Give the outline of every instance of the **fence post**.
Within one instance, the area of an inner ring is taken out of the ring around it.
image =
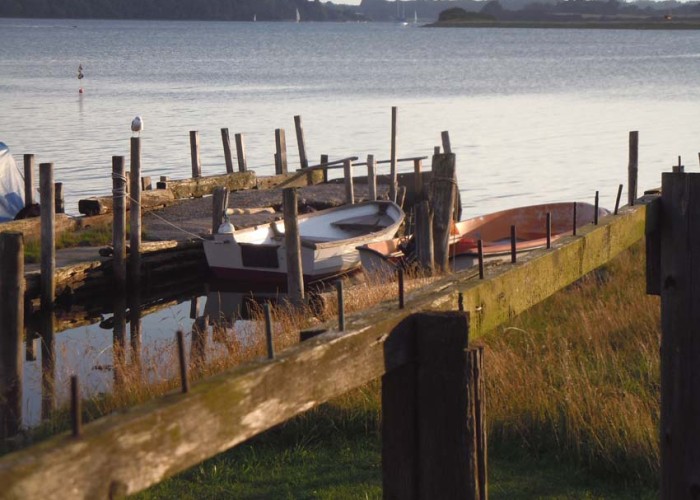
[[[423,192],[422,166],[422,160],[418,159],[414,159],[414,184],[415,196],[414,200],[419,201],[424,199]]]
[[[229,132],[228,128],[221,128],[222,143],[223,145],[225,161],[226,169],[227,173],[229,174],[233,173],[233,163],[231,149],[231,144]]]
[[[240,132],[235,135],[236,148],[237,152],[237,157],[239,172],[243,172],[247,171],[247,164],[245,148],[244,137]]]
[[[634,205],[637,195],[638,171],[638,140],[639,136],[638,131],[629,131],[629,144],[628,148],[629,152],[628,173],[628,203],[630,206]]]
[[[296,135],[299,154],[300,166],[302,169],[308,167],[308,161],[305,147],[305,143],[302,123],[300,115],[294,116]]]
[[[201,177],[201,172],[200,141],[199,135],[198,131],[190,131],[190,140],[191,156],[192,178],[197,178]]]
[[[301,246],[298,222],[297,193],[295,188],[285,188],[283,191],[283,203],[286,253],[287,261],[287,292],[291,303],[296,306],[302,305],[304,300],[304,283],[302,263]]]
[[[343,167],[344,169],[344,179],[346,199],[346,204],[354,204],[355,202],[354,194],[353,173],[352,161],[348,159],[344,161]]]
[[[41,163],[40,168],[41,230],[41,308],[52,308],[55,296],[55,197],[53,177],[53,163]]]
[[[479,499],[475,422],[471,408],[473,391],[468,389],[471,378],[467,350],[469,331],[468,313],[460,312],[422,313],[411,316],[394,330],[387,341],[387,346],[394,342],[403,346],[412,361],[387,373],[382,380],[382,457],[384,497],[408,499],[457,498]]]
[[[115,281],[115,287],[118,293],[123,293],[126,289],[126,235],[126,182],[124,161],[124,157],[120,156],[112,156],[112,163],[113,205],[113,225],[112,229],[113,245],[113,273]]]
[[[286,142],[285,133],[284,129],[276,129],[275,132],[276,154],[276,174],[286,174],[288,170],[287,167],[287,157]]]
[[[373,201],[377,200],[377,190],[376,169],[376,165],[374,155],[367,155],[367,172],[368,194],[369,201]]]
[[[141,241],[141,184],[140,180],[141,174],[141,142],[140,137],[131,137],[131,170],[129,182],[130,188],[130,238],[129,269],[129,279],[132,290],[139,290],[141,282],[141,251],[140,247]]]
[[[391,140],[390,163],[391,170],[390,171],[390,178],[389,197],[391,201],[396,201],[397,191],[397,106],[392,106],[391,129]]]
[[[700,299],[700,268],[694,263],[700,253],[700,243],[695,226],[700,217],[700,173],[663,173],[659,230],[661,255],[661,437],[661,499],[676,499],[695,498],[700,491],[700,456],[697,452],[700,447],[700,428],[697,424],[700,419],[700,373],[700,310],[696,305]]]
[[[22,404],[23,350],[22,341],[24,333],[24,254],[23,235],[19,232],[0,233],[0,288],[0,439],[15,435],[20,429],[22,418]]]
[[[57,181],[54,185],[54,197],[55,213],[60,214],[65,213],[65,204],[63,192],[63,183]]]
[[[430,209],[430,204],[426,199],[416,205],[416,228],[415,232],[416,244],[416,251],[419,263],[422,269],[430,275],[434,267],[434,250],[432,220]]]
[[[212,200],[213,205],[212,212],[212,234],[216,234],[221,224],[224,217],[224,214],[228,206],[228,197],[229,193],[227,187],[218,187],[214,189]]]
[[[442,272],[446,272],[449,267],[449,239],[455,201],[455,154],[447,154],[433,155],[431,203],[433,210],[433,231],[435,267]]]
[[[35,161],[33,154],[24,154],[23,160],[24,162],[24,183],[25,203],[25,207],[34,204],[33,174]]]

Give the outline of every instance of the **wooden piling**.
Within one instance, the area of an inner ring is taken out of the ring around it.
[[[124,157],[120,156],[112,156],[113,210],[112,242],[113,246],[113,267],[114,283],[117,293],[123,293],[127,288],[126,265],[126,182],[124,161]]]
[[[452,153],[451,144],[450,140],[449,133],[448,131],[441,132],[442,147],[445,154],[449,154]]]
[[[180,370],[181,388],[182,393],[189,393],[189,385],[187,365],[185,352],[184,335],[183,330],[178,330],[176,333],[177,348],[178,354],[178,358]]]
[[[23,158],[24,168],[24,188],[25,206],[33,205],[34,201],[33,174],[34,169],[35,159],[33,154],[24,154]]]
[[[5,232],[0,234],[0,291],[0,439],[14,436],[19,431],[22,421],[23,348],[22,343],[24,332],[24,253],[23,234],[18,232]]]
[[[416,231],[415,235],[416,241],[416,250],[419,264],[425,273],[432,274],[434,267],[434,250],[433,233],[432,214],[430,208],[430,203],[426,200],[422,200],[416,207]]]
[[[77,375],[73,375],[70,377],[71,411],[71,419],[72,437],[80,437],[82,430],[82,410],[81,397],[79,387],[79,381]]]
[[[65,204],[63,190],[63,183],[57,182],[54,185],[54,197],[55,213],[60,214],[65,213]]]
[[[668,500],[696,498],[700,490],[700,456],[697,452],[700,448],[700,383],[700,363],[700,309],[696,306],[700,300],[700,267],[694,264],[700,252],[700,240],[695,226],[700,217],[700,173],[662,173],[662,179],[660,221],[659,219],[661,266],[661,423],[660,449],[661,453],[661,499]]]
[[[264,307],[265,328],[266,336],[267,353],[268,359],[274,359],[275,354],[274,350],[273,333],[272,320],[271,311],[271,307],[269,302],[265,302]]]
[[[628,162],[628,205],[633,206],[637,197],[638,175],[638,145],[639,135],[638,131],[629,131]]]
[[[573,204],[573,216],[572,229],[572,233],[575,237],[576,236],[577,232],[577,204],[575,201]]]
[[[598,213],[599,209],[599,191],[595,191],[594,208],[594,225],[598,225],[599,219]]]
[[[478,259],[478,263],[479,279],[484,279],[484,265],[483,246],[483,242],[480,238],[477,243]]]
[[[477,471],[476,475],[477,489],[479,494],[477,498],[484,500],[488,499],[487,446],[487,433],[485,413],[485,393],[486,395],[484,376],[484,346],[469,347],[467,352],[470,378],[469,382],[470,398],[470,405],[471,409],[469,413],[473,415],[474,421],[476,451],[476,465]]]
[[[414,348],[409,351],[413,357],[413,361],[384,375],[382,379],[382,449],[383,493],[385,498],[427,499],[460,498],[479,499],[474,419],[471,413],[470,368],[467,356],[469,329],[468,314],[461,312],[445,313],[424,313],[414,315],[390,334],[399,337],[413,336]]]
[[[352,161],[347,158],[343,163],[344,175],[344,179],[346,199],[346,204],[354,204],[355,200],[354,195],[353,172]]]
[[[391,201],[396,201],[397,191],[397,106],[392,106],[391,127],[391,140],[390,163],[390,178],[389,197]]]
[[[200,139],[198,131],[190,131],[190,142],[191,156],[192,178],[198,178],[202,176],[202,172],[200,150]]]
[[[40,313],[41,357],[41,418],[46,419],[50,417],[56,406],[55,373],[55,313],[51,307],[42,308]]]
[[[300,165],[301,169],[309,167],[308,162],[305,145],[304,135],[301,117],[299,114],[294,116],[297,143],[299,154]]]
[[[431,203],[433,210],[433,230],[435,266],[441,273],[449,270],[449,239],[455,202],[455,155],[447,153],[433,156]]]
[[[141,171],[141,142],[140,137],[131,137],[131,155],[130,160],[131,164],[130,185],[130,248],[128,264],[129,283],[132,290],[136,290],[140,289],[141,283],[141,230],[142,226],[141,215],[141,187],[140,183]],[[197,138],[198,144],[198,135],[195,131]]]
[[[618,191],[617,193],[614,211],[614,215],[618,215],[619,207],[623,188],[623,184],[618,185]]]
[[[113,337],[112,358],[114,386],[118,388],[124,385],[126,379],[125,375],[127,366],[126,357],[127,352],[126,347],[126,325],[127,321],[126,306],[126,294],[118,294],[114,296],[113,307]]]
[[[228,128],[221,128],[221,134],[226,168],[226,172],[230,174],[234,172],[230,137]]]
[[[149,191],[153,189],[152,180],[153,179],[149,176],[142,176],[141,179],[141,188],[142,192],[145,191]]]
[[[244,139],[243,134],[239,133],[235,133],[235,137],[237,156],[238,166],[239,172],[247,172],[247,163],[245,147]]]
[[[339,331],[345,331],[345,316],[344,297],[344,293],[343,284],[342,280],[338,280],[336,283],[337,300],[338,308],[338,327]]]
[[[320,156],[320,165],[327,165],[329,161],[329,157],[327,154],[323,154],[321,155]],[[323,183],[327,183],[328,181],[328,170],[329,169],[325,168],[321,171],[323,171]]]
[[[420,200],[424,199],[423,187],[422,168],[422,159],[414,159],[414,182],[415,196],[415,200]]]
[[[55,271],[56,267],[55,256],[55,199],[53,175],[53,163],[41,163],[40,169],[41,229],[41,308],[52,308],[55,297]]]
[[[398,279],[398,303],[399,309],[404,309],[404,269],[400,267],[397,269]]]
[[[216,234],[224,219],[225,212],[228,206],[228,200],[229,192],[226,187],[216,187],[212,197],[213,208],[212,206],[212,234]]]
[[[298,210],[297,193],[296,188],[285,188],[283,191],[283,201],[285,240],[287,264],[287,291],[290,302],[295,306],[301,306],[304,302],[304,284],[301,249],[301,244],[298,221]]]
[[[551,248],[551,235],[552,225],[551,212],[547,212],[546,217],[546,248],[549,249]]]
[[[276,174],[286,174],[288,170],[287,165],[287,154],[285,133],[284,129],[275,129],[275,137],[277,165]]]
[[[441,152],[441,147],[439,146],[435,146],[434,149],[434,155],[440,154]]]
[[[373,155],[367,155],[367,172],[369,200],[373,201],[377,200],[377,190],[376,167],[376,163]]]
[[[511,256],[511,263],[516,263],[517,259],[517,245],[516,226],[511,224],[510,231]]]

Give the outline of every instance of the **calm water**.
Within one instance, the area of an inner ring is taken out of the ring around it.
[[[128,155],[131,119],[138,113],[146,124],[142,134],[144,175],[189,177],[189,130],[200,130],[204,175],[224,172],[220,127],[245,133],[249,164],[261,174],[273,173],[274,128],[286,128],[291,166],[296,164],[293,115],[303,116],[308,152],[313,159],[325,152],[333,157],[373,154],[381,160],[389,156],[391,106],[399,106],[399,156],[429,155],[440,140],[440,132],[448,129],[458,161],[459,180],[465,217],[542,201],[591,200],[599,189],[603,206],[612,207],[618,183],[626,183],[628,131],[640,131],[640,187],[659,186],[661,173],[682,157],[688,168],[696,169],[700,128],[700,32],[584,30],[414,29],[382,24],[144,22],[0,19],[0,137],[21,162],[22,153],[35,153],[38,162],[54,162],[56,180],[63,182],[69,212],[76,213],[78,198],[110,192],[111,155]],[[67,392],[67,377],[81,362],[81,378],[92,393],[109,388],[111,374],[92,367],[111,364],[112,332],[95,326],[76,329],[56,335],[56,375],[59,402]],[[191,328],[188,302],[144,320],[144,348],[156,354],[168,351],[176,327]],[[39,361],[27,363],[27,422],[38,420],[41,367]],[[85,79],[79,83],[76,76],[79,63],[84,67]]]
[[[465,217],[538,201],[589,199],[600,189],[603,205],[613,205],[617,184],[626,181],[628,131],[640,131],[640,187],[659,185],[661,173],[681,156],[695,169],[700,105],[700,32],[584,30],[427,29],[401,28],[390,24],[232,23],[124,21],[0,20],[0,117],[0,140],[6,142],[14,154],[35,153],[39,162],[54,161],[57,180],[64,182],[69,212],[75,212],[80,196],[108,193],[111,155],[127,155],[131,119],[138,114],[144,117],[143,158],[145,175],[189,176],[189,130],[200,130],[204,175],[224,171],[220,127],[246,134],[249,163],[261,174],[273,172],[274,128],[287,129],[291,165],[297,161],[292,116],[302,114],[309,154],[316,159],[320,154],[389,157],[390,106],[399,106],[399,156],[428,155],[439,142],[441,130],[449,130],[457,158]],[[79,84],[75,74],[81,62],[87,77]]]

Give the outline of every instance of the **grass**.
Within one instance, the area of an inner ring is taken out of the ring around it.
[[[62,232],[56,236],[56,249],[70,248],[84,246],[99,246],[112,244],[112,231],[111,226],[106,226],[102,227],[85,229],[73,232]],[[30,239],[25,242],[25,263],[40,263],[41,244],[39,239]]]
[[[485,347],[489,441],[489,487],[492,498],[656,498],[659,469],[658,430],[659,418],[659,299],[644,295],[644,249],[640,243],[606,266],[479,340]],[[376,382],[340,397],[139,494],[136,498],[381,498],[380,383]],[[114,393],[88,403],[86,412],[90,419],[176,388],[176,379],[153,385],[144,384],[124,365],[125,384]],[[200,377],[265,354],[263,325],[253,334],[257,342],[244,348],[230,337],[220,352],[206,355],[210,363],[200,366]],[[276,350],[297,342],[296,331],[314,325],[309,310],[295,315],[286,307],[275,307]],[[367,283],[346,296],[347,311],[360,310],[395,293],[395,284]],[[60,413],[39,432],[47,434],[67,427],[66,413]],[[331,293],[322,302],[323,316],[332,317],[337,309]],[[418,287],[427,282],[424,278],[407,281],[407,287]],[[218,335],[230,335],[224,327]]]

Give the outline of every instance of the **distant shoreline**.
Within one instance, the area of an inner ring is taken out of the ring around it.
[[[422,26],[430,28],[526,28],[549,29],[595,29],[660,30],[695,30],[700,29],[700,20],[683,22],[684,21],[579,21],[501,21],[451,20],[449,21],[440,21]]]

